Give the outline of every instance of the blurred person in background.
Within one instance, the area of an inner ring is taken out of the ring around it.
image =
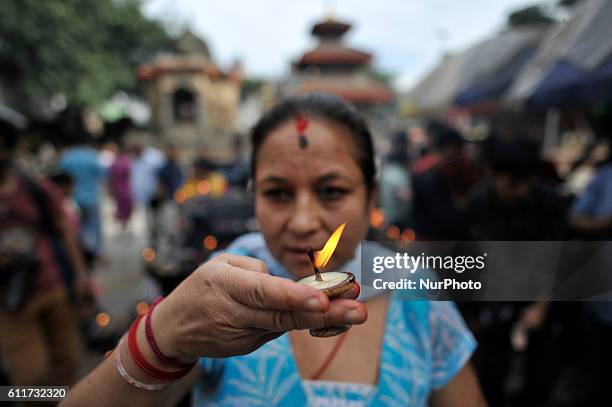
[[[155,212],[157,208],[155,199],[158,188],[158,171],[165,163],[165,156],[160,150],[147,144],[144,139],[144,135],[133,132],[126,134],[126,142],[132,157],[132,168],[130,180],[131,187],[134,203],[140,210],[144,211],[145,218],[148,229],[148,238],[150,242],[154,241],[156,232],[154,226]]]
[[[583,236],[592,240],[610,240],[612,237],[612,163],[609,159],[597,168],[595,175],[582,194],[578,196],[571,210],[570,223]]]
[[[419,159],[412,168],[413,180],[413,214],[411,218],[418,240],[456,240],[461,238],[464,227],[461,214],[466,202],[469,191],[479,180],[479,175],[473,161],[465,155],[464,148],[465,142],[462,135],[456,130],[438,122],[431,122],[426,128],[433,145],[433,151]]]
[[[114,162],[119,151],[118,144],[112,141],[110,141],[103,144],[100,149],[99,156],[99,161],[105,169],[109,169]]]
[[[381,170],[380,179],[380,202],[384,215],[385,219],[389,224],[396,225],[402,230],[408,226],[411,209],[412,192],[411,187],[411,179],[409,171],[410,159],[408,153],[408,145],[406,133],[403,131],[397,131],[390,137],[391,149]]]
[[[126,134],[127,134],[134,129],[135,125],[131,119],[126,117],[123,117],[115,121],[107,122],[102,123],[103,129],[103,138],[105,141],[100,148],[99,159],[103,166],[108,169],[114,163],[117,156],[120,152],[125,152],[129,149],[125,139]]]
[[[482,152],[485,177],[471,192],[466,206],[467,228],[467,237],[471,240],[563,240],[566,235],[567,226],[565,220],[568,202],[562,199],[554,189],[542,181],[539,177],[542,162],[538,156],[537,146],[531,143],[519,140],[507,141],[493,139],[486,142]]]
[[[40,144],[38,150],[37,157],[43,172],[44,173],[51,173],[57,162],[57,151],[55,146],[49,141],[45,141]]]
[[[43,175],[43,170],[38,155],[33,152],[31,140],[19,139],[16,147],[13,161],[16,168],[29,174]]]
[[[609,386],[612,382],[612,375],[609,368],[612,364],[612,349],[610,345],[612,341],[612,301],[582,302],[581,304],[584,326],[583,336],[586,340],[585,348],[587,349],[587,366],[589,379],[591,402],[600,402],[604,400],[609,400]],[[608,241],[612,239],[612,161],[609,157],[597,168],[593,178],[582,194],[578,196],[570,211],[570,223],[579,236],[587,240],[599,240]]]
[[[523,241],[564,240],[567,234],[566,216],[568,203],[549,184],[540,178],[541,163],[536,145],[519,140],[503,141],[494,138],[486,142],[482,152],[485,172],[485,179],[472,190],[465,211],[465,239],[480,241]],[[538,406],[545,402],[564,361],[557,353],[563,346],[560,340],[560,331],[566,307],[539,302],[530,304],[524,303],[489,302],[467,304],[462,308],[470,325],[476,327],[475,334],[481,345],[473,357],[485,394],[492,405],[503,405],[505,383],[508,377],[513,357],[513,346],[521,351],[527,350],[526,387],[523,391],[521,405]]]
[[[98,151],[94,148],[91,136],[86,132],[80,115],[76,113],[67,119],[71,121],[67,130],[69,145],[61,154],[58,165],[60,171],[70,174],[75,181],[74,198],[81,211],[81,220],[80,241],[85,254],[89,267],[101,256],[102,242],[101,217],[100,211],[101,199],[101,188],[107,174],[106,170],[99,160]]]
[[[164,165],[159,169],[158,174],[159,189],[158,194],[162,200],[172,200],[176,192],[184,182],[184,177],[182,169],[179,162],[179,150],[175,144],[168,144],[166,147],[165,154],[166,160]]]
[[[228,182],[231,187],[236,187],[240,189],[245,190],[247,187],[249,176],[249,162],[243,158],[242,150],[243,138],[242,134],[235,134],[232,139],[232,146],[233,162],[228,166],[223,169],[223,172],[226,177]]]
[[[357,285],[342,299],[329,300],[322,292],[294,281],[314,273],[305,248],[320,248],[343,221],[347,225],[327,269],[359,271],[360,242],[365,238],[376,199],[376,181],[373,145],[370,130],[354,108],[335,96],[311,94],[286,100],[269,110],[253,129],[252,173],[254,184],[256,215],[263,232],[241,236],[217,257],[203,264],[148,314],[150,325],[148,338],[157,338],[157,351],[147,342],[146,324],[133,324],[129,353],[125,338],[110,356],[72,390],[62,406],[169,405],[194,387],[194,406],[217,405],[267,405],[292,406],[315,405],[403,405],[449,407],[486,405],[468,361],[476,344],[451,301],[403,301],[391,292],[362,291],[360,301],[353,301],[361,293]],[[311,336],[307,329],[348,324],[353,327],[325,340]],[[297,119],[307,118],[306,129],[298,130]],[[377,244],[379,252],[391,253]],[[299,143],[301,132],[307,143]]]
[[[133,205],[133,200],[131,184],[132,162],[132,158],[125,148],[122,146],[117,155],[112,165],[110,166],[108,184],[110,192],[115,201],[116,206],[115,219],[121,224],[122,232],[126,232],[132,215]]]
[[[184,181],[183,171],[179,163],[179,150],[174,144],[167,144],[165,149],[166,163],[158,170],[158,188],[154,200],[156,208],[154,222],[150,227],[156,231],[154,237],[150,244],[156,251],[157,266],[153,275],[159,284],[162,293],[168,293],[183,279],[181,261],[185,257],[183,244],[186,240],[184,228],[177,226],[182,224],[184,218],[177,202],[181,200],[177,193]],[[198,245],[199,252],[202,246]],[[184,267],[190,271],[192,268]]]
[[[62,198],[62,202],[64,210],[67,215],[74,232],[75,236],[78,236],[80,230],[81,214],[78,205],[74,199],[74,191],[75,185],[74,178],[69,174],[65,172],[60,172],[52,175],[50,178],[60,191]]]
[[[586,148],[582,156],[574,163],[573,168],[567,176],[565,183],[565,191],[576,196],[581,195],[589,184],[595,175],[597,166],[601,163],[607,161],[610,151],[609,140],[603,139]]]
[[[97,296],[99,296],[99,288],[95,283],[95,279],[88,279],[87,287],[80,292],[75,292],[75,275],[69,255],[63,247],[61,241],[55,236],[51,236],[55,258],[62,272],[70,300],[75,305],[78,310],[78,314],[82,327],[89,325],[95,316],[94,309],[97,310]],[[50,176],[50,180],[58,187],[62,200],[63,208],[75,236],[79,235],[81,219],[81,212],[74,198],[74,179],[68,173],[60,172]],[[81,251],[83,256],[86,254]]]
[[[69,300],[67,281],[57,257],[56,243],[62,245],[73,276],[74,291],[79,297],[87,291],[87,273],[72,225],[64,209],[60,191],[48,180],[38,179],[15,168],[13,161],[16,143],[19,136],[19,129],[11,122],[2,117],[0,121],[0,351],[12,385],[71,385],[76,378],[78,343],[78,328],[74,305]]]
[[[81,212],[74,198],[74,179],[70,174],[63,172],[59,172],[50,176],[49,178],[57,188],[61,198],[62,207],[73,232],[74,236],[78,236],[81,228]],[[83,300],[89,300],[92,289],[92,280],[89,280],[89,286],[86,292],[82,292],[79,297],[74,289],[75,277],[75,273],[70,258],[63,245],[61,238],[53,234],[50,236],[53,247],[54,257],[63,275],[69,297],[73,304],[78,305],[80,309],[84,305]],[[79,247],[84,259],[85,254],[80,246]]]

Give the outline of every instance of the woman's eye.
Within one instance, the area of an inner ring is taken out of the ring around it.
[[[336,200],[341,198],[345,196],[349,192],[347,189],[335,187],[324,187],[319,190],[319,196],[324,200]]]
[[[263,194],[265,197],[275,201],[286,201],[292,198],[294,196],[293,195],[290,191],[278,188],[274,189],[270,189],[263,192]]]

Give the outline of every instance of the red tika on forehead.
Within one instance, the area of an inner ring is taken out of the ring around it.
[[[296,128],[298,132],[298,134],[302,134],[306,129],[308,126],[308,118],[300,115],[297,119],[296,122]]]
[[[299,141],[299,145],[301,149],[304,149],[308,147],[308,141],[305,135],[304,136],[304,132],[308,126],[308,119],[304,116],[300,115],[296,120],[296,127],[298,134]]]

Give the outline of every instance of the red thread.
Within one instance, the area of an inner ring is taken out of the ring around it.
[[[177,359],[169,357],[163,354],[157,343],[153,334],[152,325],[152,314],[155,307],[165,298],[160,296],[154,300],[146,316],[145,323],[145,332],[148,343],[159,362],[163,364],[170,365],[184,369],[193,367],[193,363],[186,363],[182,362]]]
[[[331,363],[334,359],[341,346],[347,337],[348,331],[342,334],[338,339],[334,345],[334,346],[327,357],[322,365],[318,370],[311,378],[311,380],[318,380],[327,369]]]
[[[171,372],[161,370],[153,366],[148,362],[146,360],[141,353],[138,347],[136,335],[139,324],[143,316],[139,316],[131,325],[128,336],[128,348],[133,359],[137,365],[143,372],[152,377],[161,380],[168,381],[172,381],[180,379],[190,372],[194,364],[188,368],[183,369]]]

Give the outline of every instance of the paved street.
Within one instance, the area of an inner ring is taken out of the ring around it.
[[[92,272],[92,277],[98,293],[101,312],[106,313],[110,317],[108,321],[105,315],[100,318],[99,331],[94,333],[96,337],[104,338],[108,337],[113,338],[118,336],[125,331],[136,314],[136,305],[141,301],[149,302],[159,294],[154,282],[144,272],[141,255],[141,251],[146,245],[146,225],[143,212],[138,210],[134,213],[128,231],[122,231],[119,224],[115,223],[114,214],[115,207],[113,201],[106,195],[102,205],[102,216],[104,243],[103,254],[103,260]],[[113,348],[114,342],[101,341],[106,345],[98,346],[100,352],[84,349],[81,361],[80,372],[81,376],[93,369],[100,361],[103,353]]]
[[[101,306],[113,317],[121,317],[125,313],[133,311],[133,306],[140,300],[152,299],[157,293],[150,279],[145,276],[142,264],[141,251],[146,245],[146,226],[143,212],[138,210],[134,214],[128,230],[124,233],[114,219],[114,202],[107,197],[103,202],[102,215],[103,221],[104,248],[103,252],[104,262],[95,269],[94,277],[101,290]]]

